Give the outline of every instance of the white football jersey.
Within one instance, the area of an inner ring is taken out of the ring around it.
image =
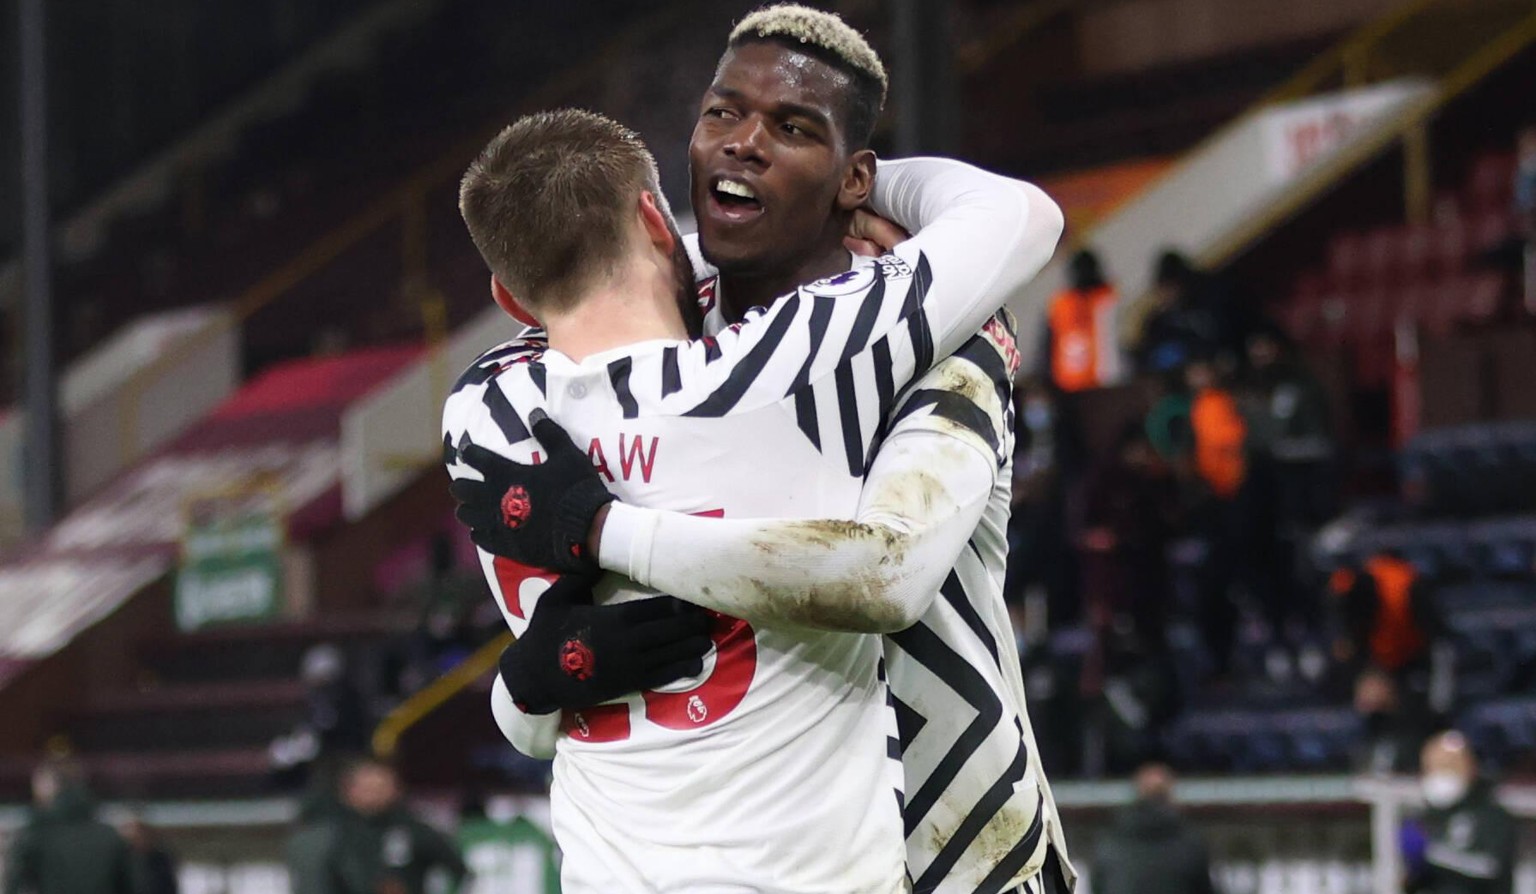
[[[457,475],[456,450],[475,442],[523,462],[538,460],[525,420],[540,407],[567,428],[620,498],[636,505],[727,517],[848,518],[858,505],[861,480],[892,411],[915,376],[967,341],[998,306],[1048,259],[1061,223],[1048,220],[1049,242],[1032,251],[1020,243],[1030,202],[1021,185],[947,161],[918,160],[882,166],[875,203],[886,216],[923,232],[890,255],[813,285],[707,340],[634,344],[576,362],[527,340],[485,354],[460,381],[445,410],[446,459]],[[556,751],[553,820],[565,857],[566,890],[857,892],[905,889],[899,739],[882,668],[882,642],[872,635],[754,628],[723,615],[715,622],[715,647],[699,679],[563,716]],[[532,570],[483,555],[488,577],[514,632],[522,631],[546,580]],[[631,582],[609,579],[598,598],[620,600],[653,595]]]
[[[892,435],[920,428],[967,442],[996,461],[992,487],[981,522],[965,532],[964,547],[935,599],[912,628],[883,636],[893,704],[898,716],[904,776],[904,817],[910,874],[917,894],[993,894],[1011,890],[1040,871],[1049,844],[1067,861],[1064,837],[1030,724],[1013,630],[1003,595],[1012,489],[1013,427],[1011,383],[1019,362],[1010,315],[1005,310],[951,356],[940,361],[899,398],[885,425]],[[718,281],[711,276],[701,283],[706,333],[724,328]],[[702,585],[721,585],[694,563],[694,574]],[[753,556],[743,556],[742,566],[758,568]]]

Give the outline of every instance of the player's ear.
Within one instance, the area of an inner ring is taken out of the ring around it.
[[[541,322],[521,305],[506,286],[493,274],[491,278],[491,291],[494,302],[505,312],[523,324],[530,326],[541,326]]]
[[[872,190],[876,171],[876,155],[872,149],[862,149],[852,154],[847,162],[837,200],[837,206],[839,211],[850,211],[865,206]]]
[[[655,196],[650,190],[642,190],[638,206],[638,213],[647,237],[654,247],[665,256],[671,257],[676,247],[676,236],[667,213],[662,209]]]

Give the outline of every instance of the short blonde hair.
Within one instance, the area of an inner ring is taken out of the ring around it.
[[[762,8],[746,16],[732,31],[727,46],[733,49],[746,43],[762,41],[774,42],[816,57],[848,75],[854,81],[855,92],[847,106],[850,141],[860,148],[867,144],[883,106],[888,88],[888,77],[881,59],[865,38],[836,14],[793,3],[785,3]]]

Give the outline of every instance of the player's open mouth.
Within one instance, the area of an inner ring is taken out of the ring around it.
[[[763,206],[754,189],[741,180],[727,177],[717,177],[712,182],[709,190],[711,210],[717,218],[737,224],[752,219],[763,213]]]

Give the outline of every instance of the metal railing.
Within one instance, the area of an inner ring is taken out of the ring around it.
[[[500,654],[514,640],[510,632],[502,632],[433,682],[408,698],[389,713],[376,728],[370,746],[377,757],[391,759],[396,753],[401,739],[407,731],[484,676],[496,668]]]

